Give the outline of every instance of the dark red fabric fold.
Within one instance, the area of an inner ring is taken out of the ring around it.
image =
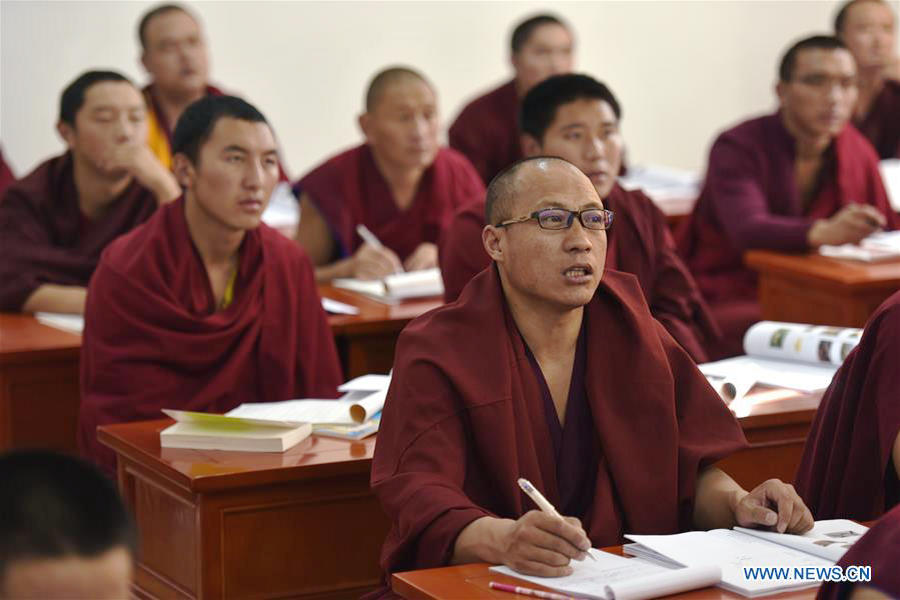
[[[635,274],[653,316],[662,322],[668,331],[697,362],[705,362],[708,358],[707,348],[717,343],[719,332],[710,312],[693,279],[677,252],[664,215],[641,190],[627,191],[617,184],[604,201],[605,205],[616,214],[613,226],[607,233],[608,246],[606,268]],[[445,233],[439,256],[445,288],[445,301],[453,301],[475,274],[487,267],[491,262],[483,247],[481,233],[484,226],[484,202],[478,202],[466,207],[457,214]]]
[[[808,436],[794,485],[817,519],[844,518],[870,521],[900,502],[900,484],[892,457],[892,449],[900,429],[900,291],[883,303],[869,319],[859,344],[847,357],[824,395]]]
[[[294,185],[294,193],[299,198],[303,193],[307,193],[328,224],[337,245],[338,258],[352,255],[362,242],[355,230],[357,224],[365,224],[384,245],[391,249],[403,260],[423,242],[438,243],[442,232],[457,209],[475,198],[484,196],[484,187],[472,167],[462,155],[449,148],[441,148],[432,164],[423,174],[412,203],[405,211],[398,208],[388,184],[377,167],[370,147],[364,144],[344,152],[328,160],[303,177]]]
[[[449,144],[468,158],[486,184],[503,169],[523,157],[518,124],[519,102],[514,80],[512,80],[477,98],[465,106],[449,129],[448,134]]]
[[[246,234],[241,249],[233,303],[221,312],[214,312],[214,300],[204,265],[192,242],[184,216],[183,199],[162,208],[148,223],[111,245],[104,254],[88,292],[81,360],[81,402],[78,444],[84,454],[108,469],[114,465],[113,454],[96,442],[96,427],[103,424],[159,418],[161,407],[221,413],[247,402],[284,400],[303,397],[333,398],[342,377],[333,339],[317,292],[310,262],[298,245],[264,224]]]
[[[496,269],[480,272],[456,301],[414,320],[401,334],[397,347],[393,380],[388,395],[373,464],[372,486],[393,524],[381,554],[385,573],[444,565],[449,559],[457,535],[469,522],[486,515],[516,519],[534,507],[516,486],[517,477],[527,477],[555,504],[560,502],[554,451],[538,380],[529,364],[524,344],[508,311]],[[601,455],[589,510],[579,516],[595,547],[621,543],[623,532],[671,533],[690,528],[698,470],[746,445],[741,428],[689,358],[651,315],[636,280],[630,274],[606,272],[595,297],[586,307],[586,358],[585,387]]]
[[[0,311],[19,311],[26,300],[42,284],[87,286],[105,247],[116,238],[148,219],[157,208],[157,200],[151,191],[133,182],[109,206],[104,215],[92,222],[87,220],[80,211],[71,155],[67,153],[42,163],[33,172],[9,187],[0,205],[0,286]]]
[[[2,199],[5,191],[10,185],[16,181],[15,175],[4,159],[1,150],[0,152],[0,203],[2,203]]]

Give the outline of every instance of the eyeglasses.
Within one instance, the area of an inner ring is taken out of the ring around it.
[[[506,227],[513,224],[520,223],[535,219],[543,230],[561,230],[570,228],[577,216],[583,227],[592,230],[606,230],[610,228],[613,221],[614,213],[610,210],[595,208],[586,209],[581,211],[572,211],[561,208],[547,208],[530,214],[530,215],[497,223],[494,227]]]

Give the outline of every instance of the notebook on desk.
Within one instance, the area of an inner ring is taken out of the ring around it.
[[[439,268],[433,268],[390,275],[380,280],[363,280],[347,278],[341,278],[331,281],[334,287],[356,292],[386,303],[396,303],[402,300],[407,299],[441,296],[445,292]]]

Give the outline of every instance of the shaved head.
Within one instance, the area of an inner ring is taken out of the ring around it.
[[[372,112],[380,100],[385,90],[392,85],[402,82],[413,80],[422,82],[434,92],[434,89],[430,82],[420,73],[410,68],[401,66],[386,68],[374,76],[368,87],[365,99],[365,104],[366,112]]]
[[[586,179],[588,178],[575,166],[562,158],[550,156],[536,156],[519,160],[508,167],[495,176],[487,188],[486,197],[485,215],[487,224],[493,225],[513,217],[512,212],[515,207],[515,201],[520,191],[522,180],[535,171],[547,172],[553,169],[569,169]]]
[[[865,3],[874,3],[890,7],[890,5],[882,0],[849,0],[842,5],[835,18],[834,25],[835,34],[840,37],[844,32],[845,25],[850,11],[852,7]]]

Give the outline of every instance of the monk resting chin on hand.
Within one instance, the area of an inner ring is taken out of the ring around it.
[[[456,541],[451,562],[457,564],[476,562],[502,563],[524,574],[546,577],[566,576],[572,573],[571,560],[583,560],[592,543],[576,517],[566,517],[562,520],[537,510],[532,510],[516,520],[483,517],[474,521],[462,530]],[[812,515],[792,486],[777,479],[768,480],[747,493],[721,470],[711,467],[703,471],[699,477],[694,512],[694,525],[701,529],[729,528],[735,525],[746,527],[764,527],[780,533],[803,533],[811,529],[814,523]]]

